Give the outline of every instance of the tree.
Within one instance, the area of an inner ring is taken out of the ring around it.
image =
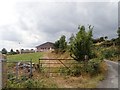
[[[20,53],[19,50],[16,50],[16,54],[19,54]]]
[[[100,42],[106,41],[104,39],[104,37],[100,37]]]
[[[3,54],[7,54],[7,51],[4,47],[1,52]]]
[[[120,26],[117,31],[118,35],[118,38],[120,38]]]
[[[74,34],[73,33],[69,39],[69,44],[73,42],[74,38]]]
[[[91,50],[92,42],[92,34],[93,26],[92,28],[90,24],[88,28],[89,29],[87,33],[85,30],[85,27],[84,26],[80,26],[78,27],[79,31],[74,38],[71,44],[70,45],[70,54],[71,52],[70,56],[74,59],[78,61],[83,61],[86,55],[89,57],[91,57],[91,52],[92,54]]]
[[[56,51],[59,52],[57,51],[61,52],[65,52],[67,47],[67,43],[65,39],[66,39],[65,35],[62,35],[59,40],[56,41],[54,45]]]
[[[67,43],[65,39],[66,39],[65,35],[62,35],[59,41],[59,48],[61,52],[64,52],[65,51],[67,47]]]
[[[58,40],[57,41],[56,40],[54,44],[55,52],[58,53],[59,49],[59,40]]]
[[[118,50],[120,50],[120,26],[117,31],[118,35],[118,38],[116,39],[116,43],[118,46]]]
[[[11,49],[9,54],[12,55],[17,54],[13,49]]]
[[[108,38],[107,36],[104,37],[106,41]]]
[[[120,48],[120,26],[117,31],[118,37],[118,39],[117,37],[115,41],[116,45],[118,45],[119,50]]]
[[[12,54],[14,52],[12,48],[10,51]]]

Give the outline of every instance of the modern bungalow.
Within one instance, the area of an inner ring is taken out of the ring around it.
[[[50,42],[45,42],[47,43],[44,43],[38,46],[36,46],[37,50],[36,49],[37,52],[48,51],[54,51],[54,43]]]

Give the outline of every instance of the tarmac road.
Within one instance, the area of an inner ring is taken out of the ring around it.
[[[120,65],[116,62],[111,61],[107,60],[103,60],[105,61],[106,61],[106,62],[108,66],[108,70],[107,75],[105,79],[106,80],[101,81],[99,85],[98,84],[98,88],[118,88],[118,84],[120,88],[120,85],[118,83],[118,65]]]

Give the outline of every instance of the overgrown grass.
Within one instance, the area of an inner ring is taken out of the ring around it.
[[[57,85],[49,78],[42,78],[40,79],[29,79],[25,81],[21,82],[16,82],[8,81],[7,84],[6,88],[57,88]]]
[[[107,65],[106,64],[103,60],[102,58],[93,58],[95,59],[91,59],[88,63],[85,70],[83,63],[79,64],[81,63],[78,63],[77,66],[76,65],[72,65],[72,68],[71,66],[70,70],[64,67],[61,67],[59,71],[63,76],[64,77],[68,76],[70,77],[68,80],[66,77],[64,82],[67,82],[65,81],[69,82],[68,85],[69,86],[71,86],[81,88],[95,88],[99,82],[100,81],[104,79],[106,74],[107,69]],[[53,58],[53,57],[60,58],[71,58],[67,52],[63,54],[58,54],[60,55],[53,53],[48,53],[49,59],[50,57]],[[75,77],[76,78],[76,82],[75,80],[70,80],[72,81],[69,80],[71,77]],[[63,64],[64,63],[65,64],[66,62],[69,63],[72,61],[64,60]],[[83,76],[83,78],[79,78],[82,76]],[[74,59],[74,63],[76,62]],[[67,83],[65,83],[66,85],[67,87]]]
[[[98,74],[97,76],[91,77],[88,76],[88,77],[85,76],[82,82],[83,84],[82,83],[81,88],[96,88],[99,82],[100,81],[104,80],[104,75],[102,74]]]
[[[38,52],[34,53],[29,53],[23,54],[9,55],[7,56],[7,60],[10,61],[28,61],[32,60],[33,63],[38,63],[38,59],[42,57],[43,55],[43,53],[41,52]]]

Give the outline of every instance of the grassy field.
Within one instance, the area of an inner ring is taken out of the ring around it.
[[[31,53],[23,54],[9,55],[7,56],[7,60],[10,61],[28,61],[32,60],[33,63],[38,63],[38,59],[42,57],[43,55],[43,53],[39,52],[35,52],[37,53]]]

